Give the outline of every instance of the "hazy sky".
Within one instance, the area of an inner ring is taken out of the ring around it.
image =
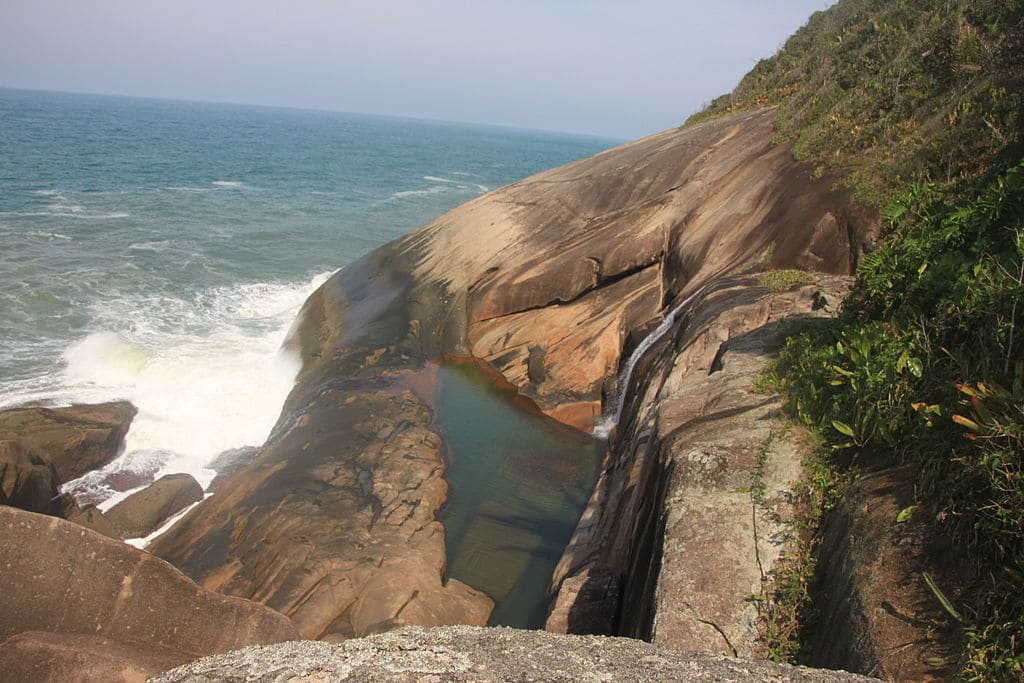
[[[496,124],[632,138],[678,125],[701,104],[728,90],[762,57],[770,56],[813,12],[831,5],[833,0],[617,0],[375,0],[371,2],[305,0],[0,0],[0,85],[19,87],[301,107]]]

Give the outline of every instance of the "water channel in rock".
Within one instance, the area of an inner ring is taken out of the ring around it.
[[[439,368],[434,421],[444,440],[448,459],[446,478],[450,486],[449,500],[440,517],[446,531],[448,562],[446,574],[489,594],[497,603],[489,624],[529,628],[542,628],[547,612],[547,593],[551,576],[595,484],[600,464],[602,442],[542,415],[533,403],[484,368],[471,361],[445,360]]]

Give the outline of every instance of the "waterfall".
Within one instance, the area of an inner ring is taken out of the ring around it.
[[[620,420],[629,387],[635,367],[650,348],[666,334],[669,330],[673,328],[680,317],[706,287],[701,287],[673,309],[652,332],[647,335],[632,353],[619,375],[614,403],[615,409],[607,413],[595,426],[592,433],[599,438],[607,438]]]

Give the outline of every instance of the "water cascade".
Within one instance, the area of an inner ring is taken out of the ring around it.
[[[616,395],[613,402],[614,410],[609,412],[598,422],[593,431],[593,435],[598,438],[606,439],[617,425],[621,417],[629,386],[636,366],[649,349],[665,335],[677,322],[699,295],[704,291],[705,287],[701,287],[673,309],[652,332],[648,334],[636,348],[631,355],[620,373],[617,383]]]

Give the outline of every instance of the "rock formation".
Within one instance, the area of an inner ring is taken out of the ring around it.
[[[14,441],[27,450],[39,454],[54,465],[59,483],[65,483],[109,462],[117,455],[133,418],[137,411],[129,402],[119,402],[51,408],[36,406],[21,406],[0,411],[0,441]]]
[[[159,528],[161,524],[188,506],[203,499],[203,488],[190,474],[170,474],[163,477],[144,489],[129,496],[106,511],[105,517],[119,529],[123,538],[134,538],[145,537]]]
[[[784,145],[772,145],[771,110],[763,110],[663,133],[527,179],[463,205],[408,236],[379,249],[336,274],[306,302],[294,337],[305,365],[264,450],[150,548],[209,588],[262,601],[290,616],[307,637],[349,637],[404,624],[484,623],[488,610],[486,597],[456,582],[442,583],[445,562],[443,530],[433,517],[445,500],[444,467],[423,398],[407,388],[430,383],[429,360],[448,354],[483,357],[548,414],[587,430],[595,423],[608,380],[616,375],[624,350],[673,303],[700,286],[746,267],[793,266],[847,272],[857,258],[868,223],[826,179],[815,180]]]
[[[756,680],[783,683],[851,683],[874,680],[843,672],[813,670],[771,663],[679,652],[628,639],[572,636],[499,628],[450,627],[429,629],[411,628],[335,645],[310,641],[248,648],[225,655],[207,658],[156,677],[153,683],[240,683],[250,681],[308,680],[399,683],[513,681],[561,682],[572,681],[715,681],[719,683],[738,683]]]
[[[288,619],[261,605],[203,590],[168,564],[141,551],[65,521],[8,507],[0,507],[0,583],[3,587],[3,607],[0,611],[0,668],[6,680],[58,681],[73,680],[139,680],[163,669],[208,654],[223,652],[250,644],[279,642],[299,636]]]
[[[787,429],[781,415],[782,397],[756,392],[752,385],[772,357],[782,319],[823,314],[843,298],[850,278],[820,276],[817,282],[779,293],[768,290],[755,275],[719,279],[696,300],[677,328],[649,352],[641,375],[630,387],[629,400],[608,455],[609,463],[553,580],[558,599],[547,625],[551,631],[627,634],[683,650],[752,656],[756,653],[758,613],[750,597],[762,593],[763,585],[784,548],[785,521],[793,518],[793,490],[801,478],[804,452],[797,433]]]
[[[58,480],[53,464],[37,452],[27,448],[17,441],[5,440],[0,442],[0,504],[12,506],[35,512],[46,513],[50,512],[58,493]]]

